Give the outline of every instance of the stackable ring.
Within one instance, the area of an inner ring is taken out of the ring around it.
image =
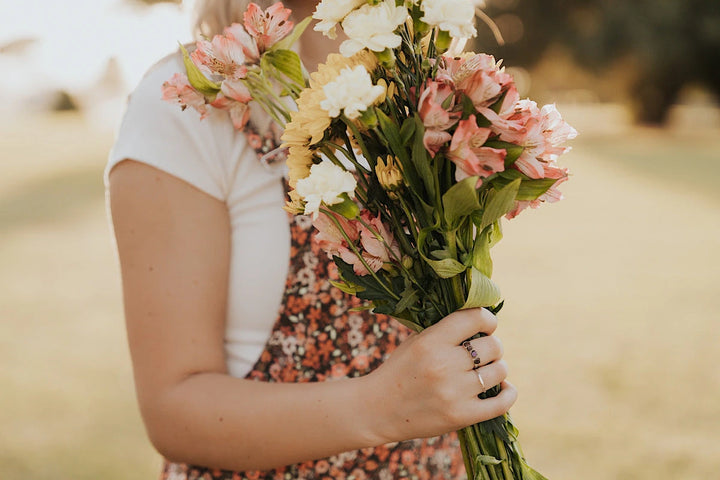
[[[481,360],[479,355],[477,351],[473,347],[470,342],[466,340],[461,345],[467,350],[470,355],[473,362],[473,369],[478,369],[481,365]]]
[[[481,394],[485,393],[486,391],[486,389],[484,381],[481,375],[479,370],[475,370],[475,372],[481,385],[482,390]]]

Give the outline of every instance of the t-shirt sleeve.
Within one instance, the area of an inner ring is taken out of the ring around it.
[[[108,159],[103,176],[105,188],[109,187],[109,174],[113,167],[126,158],[144,163],[164,171],[194,186],[204,192],[220,200],[225,200],[227,193],[227,184],[223,162],[227,157],[228,142],[232,142],[232,124],[223,116],[224,112],[216,111],[202,121],[198,112],[189,108],[183,111],[180,106],[161,100],[161,85],[175,73],[182,71],[182,63],[171,57],[162,61],[148,72],[129,98],[124,116]]]

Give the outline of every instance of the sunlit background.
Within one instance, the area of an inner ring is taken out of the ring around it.
[[[524,213],[506,226],[505,239],[495,250],[496,276],[507,300],[500,331],[520,398],[513,411],[529,461],[552,480],[720,479],[720,176],[720,4],[715,0],[491,0],[486,10],[498,26],[507,44],[499,46],[482,23],[476,48],[506,59],[524,93],[542,102],[554,102],[581,134],[563,163],[573,171],[564,202]],[[127,95],[150,65],[189,38],[189,14],[176,3],[111,0],[10,0],[0,3],[0,427],[0,479],[155,479],[161,462],[145,437],[136,405],[123,322],[118,267],[104,203],[102,171]]]

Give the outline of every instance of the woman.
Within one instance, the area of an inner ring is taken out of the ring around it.
[[[258,159],[273,146],[271,123],[255,111],[246,132],[237,132],[224,112],[214,111],[203,122],[195,112],[184,111],[159,99],[162,83],[184,67],[177,53],[153,66],[133,94],[104,174],[122,271],[125,313],[139,405],[151,442],[166,459],[162,477],[177,479],[216,478],[460,478],[464,471],[454,430],[505,413],[516,399],[516,391],[505,379],[507,371],[500,342],[492,334],[498,322],[484,309],[457,312],[416,336],[390,318],[351,311],[359,302],[331,287],[332,263],[310,240],[312,227],[306,218],[289,218],[282,209],[285,191],[279,169],[270,168]],[[199,1],[198,31],[209,37],[240,18],[247,1]],[[337,46],[319,36],[305,35],[300,48],[309,69]],[[479,331],[488,335],[471,342],[483,365],[477,372],[462,342]],[[311,13],[309,2],[288,2],[298,19]],[[498,398],[479,400],[476,394],[496,384],[503,387]]]

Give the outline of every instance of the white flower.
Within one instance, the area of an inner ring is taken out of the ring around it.
[[[343,30],[349,39],[343,42],[340,47],[340,53],[346,57],[350,57],[364,48],[377,52],[381,52],[388,48],[397,48],[401,42],[401,37],[393,32],[408,19],[407,9],[403,6],[395,6],[395,0],[386,0],[374,6],[367,4],[347,15],[342,24]]]
[[[476,36],[476,31],[474,26],[475,10],[475,0],[423,0],[421,7],[425,15],[420,19],[431,26],[438,27],[443,31],[447,31],[452,38],[463,39]]]
[[[337,36],[336,29],[336,24],[341,22],[350,12],[366,2],[365,0],[322,0],[317,6],[312,18],[320,21],[314,26],[314,30],[320,32],[334,40]]]
[[[368,107],[376,102],[386,92],[383,86],[373,85],[370,75],[361,64],[353,68],[347,67],[343,69],[335,80],[325,85],[323,89],[326,98],[320,102],[320,107],[327,112],[331,118],[338,117],[343,110],[348,119],[357,119]]]
[[[326,159],[319,164],[316,164],[311,167],[309,176],[303,179],[297,181],[296,190],[306,203],[304,212],[307,216],[311,214],[317,218],[321,204],[332,205],[344,202],[341,196],[345,193],[353,198],[355,189],[357,184],[355,179],[352,174],[335,165],[331,161]]]

